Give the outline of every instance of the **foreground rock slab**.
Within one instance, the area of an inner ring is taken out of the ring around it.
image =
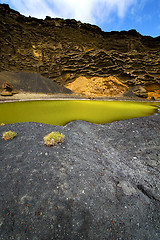
[[[54,126],[37,123],[19,123],[10,125],[0,126],[0,135],[5,131],[12,130],[18,134],[16,138],[7,142],[0,140],[0,167],[1,171],[0,186],[0,238],[4,240],[13,239],[69,239],[84,239],[88,240],[111,239],[160,240],[160,234],[159,228],[160,224],[160,176],[159,172],[160,160],[160,115],[158,114],[153,116],[128,120],[102,125],[98,125],[82,121],[76,121],[69,123],[65,126]],[[58,131],[65,134],[65,142],[59,145],[52,147],[45,146],[43,142],[43,137],[51,131]]]

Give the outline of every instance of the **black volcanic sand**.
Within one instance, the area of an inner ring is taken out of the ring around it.
[[[15,72],[4,71],[0,72],[0,88],[4,82],[8,82],[9,83],[13,86],[13,90],[23,91],[27,92],[42,93],[53,93],[51,94],[58,93],[72,93],[72,91],[64,87],[59,85],[51,80],[42,76],[38,73],[19,72]]]
[[[49,240],[53,239],[60,240],[78,240],[83,239],[88,240],[121,240],[160,240],[160,133],[160,115],[156,114],[152,116],[121,121],[103,125],[98,125],[82,121],[75,121],[70,123],[65,126],[54,126],[37,123],[19,123],[10,125],[0,126],[1,136],[4,131],[12,130],[17,132],[17,137],[10,141],[0,140],[0,154],[1,173],[0,195],[0,240],[16,239],[25,240]],[[66,135],[65,142],[53,147],[48,147],[43,144],[43,138],[47,133],[58,130]]]

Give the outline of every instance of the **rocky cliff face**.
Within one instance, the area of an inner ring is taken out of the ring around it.
[[[155,96],[158,98],[160,94],[160,37],[154,38],[141,35],[134,30],[118,32],[103,32],[99,27],[88,24],[83,24],[74,20],[53,19],[48,17],[44,20],[23,16],[19,13],[11,9],[5,4],[0,4],[0,36],[1,46],[0,53],[0,70],[37,72],[46,77],[50,78],[54,81],[62,85],[67,85],[72,83],[78,78],[83,76],[91,79],[96,77],[105,79],[110,76],[114,77],[123,84],[130,87],[137,85],[143,86],[149,92],[149,96]]]

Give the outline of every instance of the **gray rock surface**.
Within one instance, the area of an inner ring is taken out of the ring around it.
[[[20,72],[13,72],[8,71],[4,71],[0,72],[0,89],[2,84],[2,90],[3,90],[3,86],[7,79],[7,82],[12,84],[14,90],[22,91],[26,92],[45,93],[53,93],[51,94],[58,93],[72,93],[72,91],[62,86],[60,86],[56,83],[49,79],[42,76],[38,73]],[[4,90],[1,95],[3,95],[6,91],[5,92]]]
[[[56,239],[62,240],[83,239],[98,240],[102,239],[119,240],[160,240],[160,177],[159,173],[160,161],[160,113],[147,117],[121,121],[103,125],[98,125],[82,121],[76,121],[69,123],[65,126],[54,126],[37,123],[19,123],[10,125],[0,126],[0,130],[1,136],[4,131],[12,130],[18,133],[17,137],[10,141],[0,140],[0,224],[0,239],[4,240],[13,239],[47,240]],[[65,142],[53,147],[48,147],[43,144],[43,137],[50,132],[58,130],[66,135]]]

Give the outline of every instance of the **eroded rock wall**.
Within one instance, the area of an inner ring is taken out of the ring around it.
[[[83,24],[74,20],[53,19],[47,16],[45,20],[22,16],[21,14],[11,9],[5,4],[0,4],[0,39],[1,43],[0,56],[0,71],[8,70],[11,71],[21,71],[38,72],[44,76],[49,78],[62,85],[68,84],[80,76],[91,77],[107,77],[112,76],[116,77],[124,84],[128,86],[141,85],[154,92],[156,90],[150,85],[160,88],[160,37],[154,38],[141,35],[134,30],[118,32],[103,32],[99,27],[88,24]]]

